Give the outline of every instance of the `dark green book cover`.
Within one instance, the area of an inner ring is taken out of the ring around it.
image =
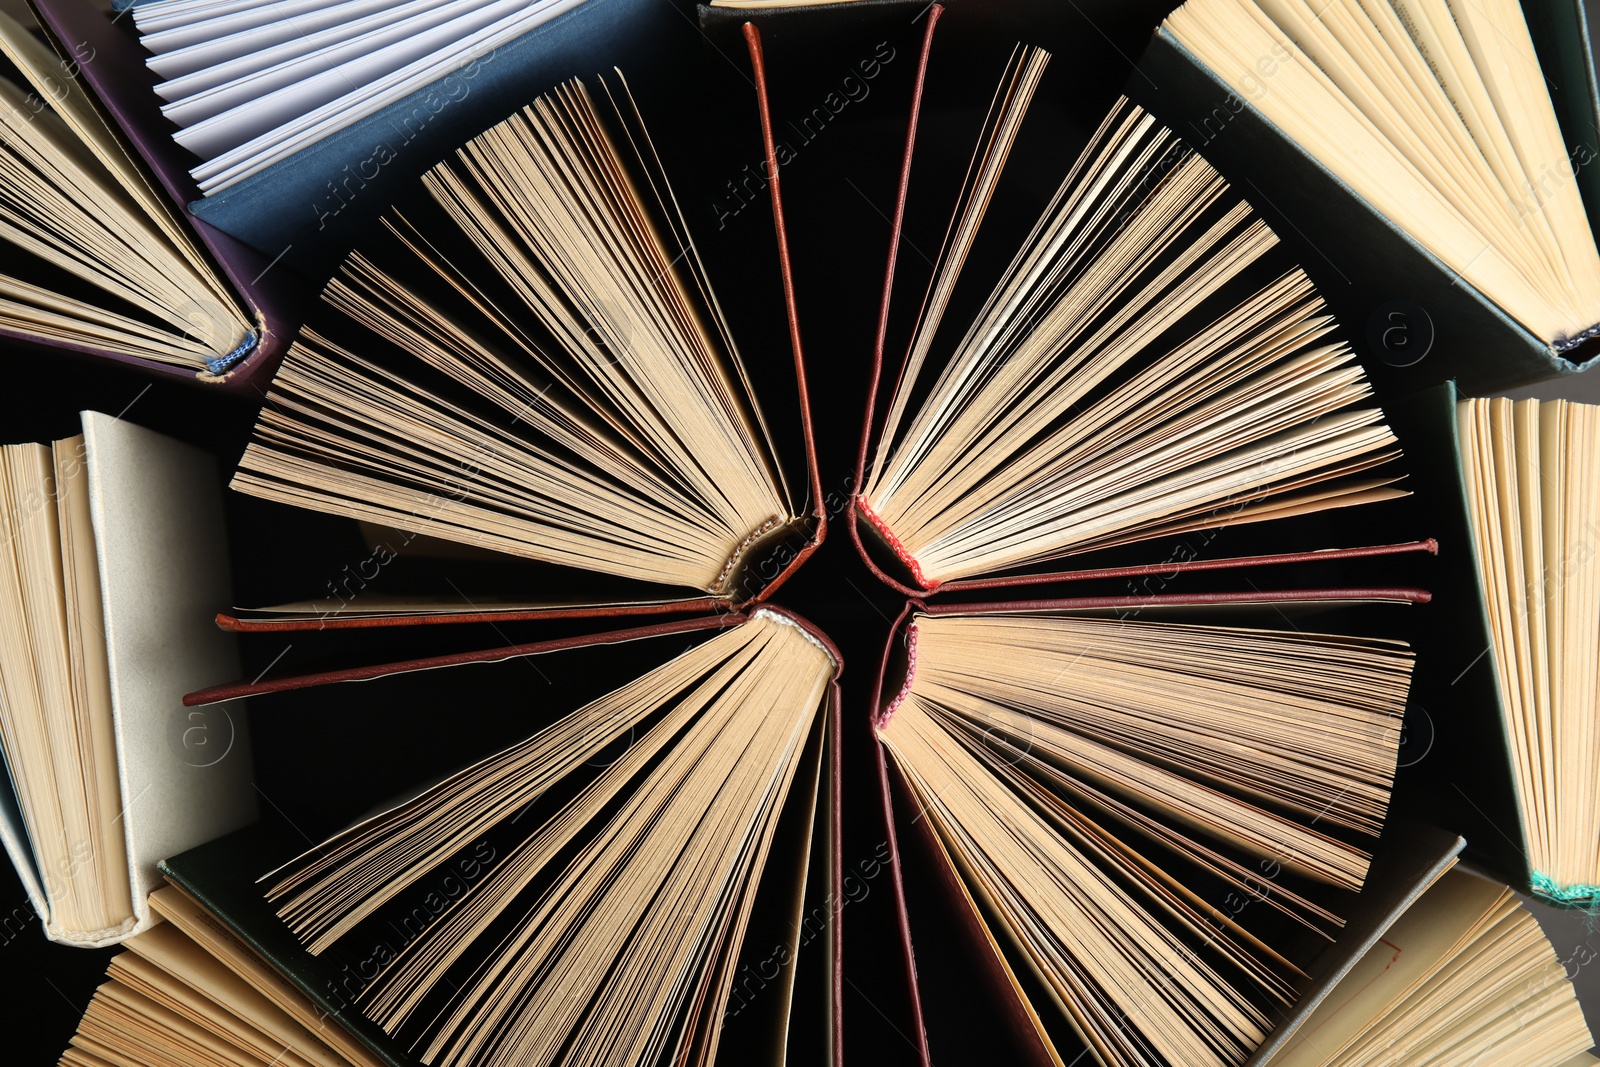
[[[393,1067],[414,1067],[415,1063],[381,1029],[360,1014],[353,1003],[362,979],[359,971],[310,954],[271,908],[256,880],[279,860],[294,855],[293,843],[280,841],[259,827],[249,827],[161,862],[158,866],[167,879],[209,910],[255,953],[283,975],[378,1056]]]
[[[1298,251],[1304,267],[1343,324],[1381,395],[1404,396],[1453,378],[1468,395],[1483,395],[1580,371],[1594,363],[1593,340],[1564,353],[1529,332],[1379,212],[1288,137],[1248,101],[1238,96],[1163,28],[1152,38],[1126,88],[1128,96],[1170,126],[1248,198],[1278,235]]]
[[[1583,0],[1533,0],[1522,5],[1528,26],[1554,104],[1572,166],[1592,227],[1600,220],[1600,92],[1592,59],[1592,41]]]
[[[1390,421],[1405,447],[1415,492],[1435,522],[1439,544],[1438,569],[1427,621],[1416,633],[1418,660],[1407,718],[1408,735],[1397,785],[1395,808],[1461,833],[1469,840],[1468,857],[1487,871],[1545,902],[1558,906],[1583,906],[1584,900],[1561,901],[1533,889],[1534,875],[1522,843],[1527,839],[1513,776],[1511,747],[1497,679],[1501,667],[1491,645],[1489,620],[1468,509],[1457,417],[1459,394],[1449,381],[1389,408]]]

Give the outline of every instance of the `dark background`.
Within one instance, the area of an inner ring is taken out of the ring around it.
[[[802,23],[764,15],[776,126],[801,119],[886,42],[894,52],[863,95],[798,150],[782,176],[825,493],[843,499],[854,465],[923,4],[883,4],[846,16],[819,38]],[[1130,75],[1145,40],[1170,2],[952,0],[936,49],[928,106],[938,118],[923,144],[901,265],[908,278],[924,277],[947,217],[939,214],[1012,41],[1040,44],[1056,54],[1030,130],[1034,154],[1005,187],[1009,212],[1030,219]],[[338,693],[257,701],[252,710],[256,782],[264,818],[314,841],[401,789],[448,769],[520,728],[544,683],[530,670],[520,700],[516,683],[481,689],[465,684],[453,698],[439,686],[339,687]],[[788,359],[766,201],[727,216],[727,184],[760,159],[756,112],[742,43],[723,30],[701,34],[692,7],[680,3],[681,28],[655,42],[644,70],[628,70],[748,361],[781,376]],[[848,1053],[910,1064],[916,1054],[895,943],[892,889],[887,871],[869,863],[885,841],[866,722],[879,656],[901,601],[865,571],[837,521],[823,548],[775,598],[825,629],[846,655],[844,866],[862,879],[842,913],[846,958],[844,1023]],[[94,408],[213,450],[225,475],[244,447],[257,410],[252,402],[60,355],[8,346],[0,395],[0,440],[47,440],[77,433],[77,411]],[[10,1063],[50,1064],[65,1046],[112,952],[71,949],[44,940],[10,865],[0,865],[0,995]],[[314,596],[369,553],[353,525],[228,493],[237,605],[261,605]],[[244,639],[245,672],[382,661],[457,649],[493,647],[542,636],[538,627],[452,628],[446,633],[329,634]],[[930,1003],[967,1011],[934,1019],[939,1062],[962,1063],[995,1050],[995,1024],[961,959],[937,936],[945,917],[926,897],[916,902],[918,960]],[[1600,1021],[1600,940],[1577,914],[1535,907],[1591,1012]],[[462,571],[462,588],[490,590],[517,582],[516,563]],[[1351,578],[1427,584],[1427,565],[1365,568]],[[1414,508],[1388,512],[1397,541],[1431,533]],[[1310,546],[1360,542],[1309,524],[1290,533]],[[1218,556],[1249,548],[1249,534],[1217,542]],[[904,342],[907,308],[900,306],[890,335]],[[1324,569],[1303,579],[1330,585],[1341,576]],[[1285,589],[1303,578],[1298,572],[1271,577]],[[380,580],[403,581],[405,560]],[[1581,385],[1600,401],[1600,378]]]

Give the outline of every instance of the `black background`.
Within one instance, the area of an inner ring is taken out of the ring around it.
[[[825,495],[844,500],[855,463],[922,4],[887,4],[846,17],[821,38],[782,18],[764,16],[775,120],[781,135],[887,43],[894,56],[827,128],[801,144],[782,176]],[[1035,212],[1064,172],[1050,160],[1069,161],[1130,76],[1141,47],[1170,3],[1073,0],[954,2],[942,26],[930,78],[931,129],[918,172],[932,175],[913,197],[901,267],[913,282],[939,244],[939,174],[955,172],[1012,41],[1027,40],[1056,55],[1032,128],[1039,164],[1005,186],[1019,213]],[[741,41],[726,32],[700,33],[693,8],[680,3],[681,30],[654,43],[644,70],[628,70],[747,359],[771,372],[789,361],[766,201],[726,217],[727,183],[761,158],[753,90]],[[262,816],[315,840],[408,784],[429,777],[515,725],[528,707],[464,683],[453,700],[436,696],[437,687],[386,687],[380,700],[350,686],[335,699],[296,703],[292,697],[257,702],[251,714]],[[896,945],[891,877],[873,863],[885,840],[866,723],[874,674],[900,599],[867,573],[837,520],[825,544],[775,599],[824,628],[846,655],[844,867],[861,880],[842,911],[846,958],[844,1017],[847,1054],[911,1064],[916,1052]],[[76,434],[78,410],[101,410],[209,448],[226,474],[248,440],[260,397],[237,398],[55,353],[10,345],[1,350],[0,440],[44,440]],[[45,941],[7,864],[0,876],[0,1000],[9,1063],[50,1063],[65,1046],[112,953],[68,948]],[[253,606],[313,596],[369,552],[350,524],[228,493],[236,603]],[[540,637],[538,627],[504,627],[417,634],[335,634],[244,638],[246,677],[263,670],[385,660],[458,648],[489,647]],[[997,1051],[980,993],[937,937],[918,939],[918,960],[933,1003],[972,1012],[939,1020],[939,1062],[960,1063]],[[1600,944],[1576,916],[1537,908],[1591,1006],[1600,1005],[1596,963],[1580,966]],[[1425,565],[1364,569],[1359,580],[1427,584]],[[1393,511],[1398,540],[1430,533],[1414,511]],[[892,321],[891,362],[906,328],[904,306]],[[924,903],[918,929],[938,930],[942,916]],[[474,571],[466,588],[493,588],[494,575]],[[537,704],[539,680],[529,671],[528,699]],[[1305,579],[1329,585],[1339,577],[1324,571]],[[1298,574],[1271,579],[1290,588]]]

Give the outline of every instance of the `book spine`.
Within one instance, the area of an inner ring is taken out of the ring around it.
[[[880,790],[883,828],[888,846],[891,884],[893,890],[898,941],[902,957],[903,977],[920,1067],[931,1067],[931,1057],[917,971],[906,896],[904,867],[894,808],[894,798],[885,746],[879,743],[874,745],[874,757]]]
[[[211,358],[207,360],[207,369],[211,375],[219,376],[225,374],[241,362],[258,347],[262,336],[258,330],[250,330],[244,340],[231,351],[221,356]]]
[[[1548,903],[1563,907],[1583,909],[1600,915],[1600,886],[1581,884],[1566,885],[1558,883],[1542,872],[1532,871],[1530,882],[1530,888],[1533,895]]]
[[[904,640],[906,659],[903,682],[899,690],[882,710],[877,719],[875,725],[880,728],[888,724],[894,714],[908,697],[913,683],[917,666],[918,644],[918,631],[915,622],[907,623],[904,632]]]
[[[1348,605],[1378,603],[1395,605],[1426,604],[1432,600],[1432,593],[1424,589],[1409,587],[1332,588],[1140,595],[1126,594],[1064,598],[1045,598],[979,603],[950,603],[920,606],[929,614],[985,614],[1074,611],[1115,612],[1130,616],[1152,610],[1202,608],[1227,606],[1258,607],[1301,605]]]
[[[900,562],[907,568],[923,593],[930,593],[938,588],[939,583],[928,578],[918,562],[895,533],[871,508],[863,497],[857,496],[856,507],[859,513],[878,534]]]
[[[867,391],[867,401],[857,459],[854,484],[859,487],[864,484],[866,464],[873,428],[874,412],[881,383],[898,255],[902,237],[920,114],[935,31],[944,8],[936,3],[929,6],[911,97],[905,142],[898,179],[895,206],[891,221],[890,239],[874,343],[872,364]]]
[[[284,618],[218,613],[214,622],[221,630],[239,633],[274,633],[422,626],[586,619],[677,614],[702,614],[726,609],[727,602],[714,596],[652,603],[513,609],[490,609],[482,611],[340,616],[338,609],[330,609],[313,617],[307,615]]]
[[[843,667],[843,656],[839,649],[822,630],[808,620],[786,609],[767,606],[753,611],[749,617],[765,617],[777,623],[794,628],[804,638],[823,652],[833,664],[836,680]]]
[[[1276,565],[1324,562],[1414,553],[1438,556],[1438,542],[1433,537],[1421,540],[1394,544],[1343,549],[1328,549],[1209,560],[1168,561],[1161,563],[1018,575],[1004,577],[956,580],[944,584],[941,588],[946,591],[980,590],[1081,581],[1159,576],[1170,580],[1183,573],[1238,569]]]
[[[815,538],[819,543],[825,535],[827,519],[812,418],[794,279],[781,193],[781,169],[772,122],[768,85],[760,32],[753,22],[745,22],[743,31],[754,77],[771,207],[794,367],[798,403],[802,425],[809,485],[818,527]]]
[[[662,623],[609,633],[567,638],[339,670],[290,677],[260,678],[253,682],[240,682],[215,686],[189,693],[182,698],[185,707],[196,707],[254,696],[337,683],[368,681],[400,674],[475,663],[494,663],[521,657],[604,643],[615,644],[638,639],[722,628],[742,623],[748,617],[738,613],[727,613],[692,619]]]
[[[748,551],[782,525],[783,521],[776,515],[765,521],[735,546],[726,563],[709,587],[709,591],[716,595],[724,594],[742,559]]]

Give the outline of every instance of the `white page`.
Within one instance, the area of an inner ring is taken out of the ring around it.
[[[282,0],[158,0],[152,3],[138,4],[129,11],[140,34],[151,34],[178,26],[274,4]],[[322,0],[325,6],[339,2],[339,0]]]
[[[246,9],[213,17],[215,9],[205,12],[203,17],[169,29],[144,34],[140,41],[150,52],[161,54],[282,20],[316,12],[329,5],[329,0],[275,0],[271,3],[249,5]]]
[[[342,30],[347,38],[359,32],[350,29],[357,21],[385,10],[385,5],[374,0],[348,0],[332,7],[203,41],[185,48],[147,58],[147,66],[166,81],[157,85],[156,92],[166,100],[194,93],[232,77],[211,73],[216,67],[233,62],[247,62],[270,51],[275,58],[255,62],[255,69],[261,69],[287,58],[292,54],[304,54],[332,41],[323,35]],[[307,44],[313,37],[321,42],[317,45]],[[430,0],[435,6],[447,0]]]
[[[495,0],[413,0],[407,3],[353,22],[348,26],[284,46],[286,50],[310,42],[314,47],[267,67],[247,70],[240,76],[207,91],[163,107],[163,114],[182,127],[194,126],[370,54],[386,46],[406,40],[455,17],[487,6]],[[253,56],[232,65],[256,66]]]
[[[350,95],[342,98],[191,170],[204,195],[211,195],[261,171],[309,145],[368,116],[505,45],[585,0],[549,0],[549,5],[508,18],[449,49],[443,50]]]
[[[385,31],[374,39],[388,42],[367,53],[357,41],[335,47],[349,59],[335,66],[209,118],[175,134],[176,141],[203,159],[211,159],[343,97],[352,91],[414,64],[502,20],[529,9],[528,0],[497,0],[415,33]]]

